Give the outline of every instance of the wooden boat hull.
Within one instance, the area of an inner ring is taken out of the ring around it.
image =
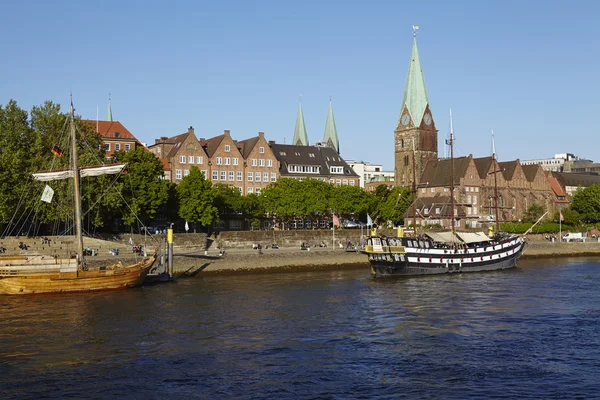
[[[123,266],[119,264],[82,271],[65,268],[57,264],[40,264],[32,266],[6,265],[0,267],[0,294],[22,294],[79,292],[122,289],[141,285],[156,259],[154,255],[130,266]]]
[[[456,251],[433,249],[417,249],[403,248],[401,252],[387,251],[389,252],[368,253],[371,266],[372,276],[378,278],[400,276],[409,276],[475,272],[502,270],[515,267],[524,248],[524,241],[515,238],[504,243],[486,247],[484,246],[474,249]]]

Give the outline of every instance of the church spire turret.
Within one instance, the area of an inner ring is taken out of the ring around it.
[[[324,135],[323,142],[329,146],[335,149],[339,155],[339,141],[336,127],[333,113],[331,97],[330,95],[330,101],[328,115],[326,123]]]
[[[300,101],[298,111],[297,119],[293,138],[292,145],[301,145],[308,146],[308,138],[305,125],[302,108],[301,98],[300,96]]]
[[[109,95],[108,109],[107,116],[107,121],[113,121],[111,105],[110,93]]]
[[[413,26],[413,41],[410,60],[405,84],[399,119],[395,131],[395,182],[397,186],[411,187],[415,178],[418,185],[427,160],[437,159],[438,153],[437,131],[432,116],[416,41],[418,26]]]
[[[411,54],[402,102],[401,108],[406,107],[415,126],[419,126],[423,119],[427,107],[429,103],[425,83],[423,72],[421,66],[417,45],[416,36],[418,30],[418,26],[413,26],[413,42]]]

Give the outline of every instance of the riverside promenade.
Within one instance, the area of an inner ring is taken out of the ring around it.
[[[217,250],[211,249],[206,256],[201,252],[176,253],[174,257],[174,268],[176,275],[269,273],[299,271],[370,268],[366,255],[356,252],[332,247],[322,248],[318,247],[307,250],[301,250],[297,247],[283,247],[279,249],[263,249],[262,254],[251,248],[235,248],[227,249],[224,256],[220,256]],[[540,237],[530,237],[527,242],[522,259],[542,258],[579,257],[600,256],[600,245],[599,241],[577,242],[551,242]]]
[[[299,243],[307,241],[312,237],[304,235],[290,239],[279,238],[280,248],[274,249],[264,245],[260,252],[251,246],[255,237],[242,238],[238,236],[224,241],[221,237],[214,240],[211,246],[206,246],[206,236],[195,236],[191,234],[176,237],[174,248],[174,272],[176,277],[221,274],[246,274],[332,270],[370,268],[367,256],[355,251],[347,251],[339,246],[319,247],[314,245],[308,250],[301,250]],[[585,242],[551,242],[544,239],[542,235],[529,235],[522,259],[540,258],[577,257],[600,256],[600,243],[596,240],[589,240]],[[98,255],[87,260],[94,263],[121,262],[125,264],[140,260],[133,256],[126,238],[119,241],[103,241],[85,238],[94,249],[99,248]],[[46,254],[64,256],[73,251],[72,239],[62,238],[53,238],[51,247],[42,245],[34,239],[26,240],[32,247],[27,251],[21,251],[20,254]],[[0,243],[14,252],[19,239],[3,239]],[[109,255],[108,249],[115,247],[121,250],[118,256]],[[323,238],[312,238],[311,243],[320,243]],[[347,238],[340,235],[340,244]],[[219,255],[224,247],[225,255]],[[263,237],[261,243],[269,242]],[[358,238],[347,237],[354,239],[353,243],[357,242]]]

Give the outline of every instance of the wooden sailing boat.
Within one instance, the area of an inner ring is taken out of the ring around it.
[[[505,269],[515,267],[524,247],[524,238],[516,235],[501,234],[497,229],[495,236],[490,237],[481,232],[455,232],[455,204],[454,193],[455,189],[454,174],[452,114],[450,112],[450,138],[448,142],[450,146],[450,222],[451,228],[449,232],[429,232],[413,237],[383,237],[377,236],[368,238],[364,253],[368,255],[373,277],[405,276],[486,271]],[[413,158],[413,199],[416,193],[414,156]],[[416,219],[413,213],[413,224],[416,232]],[[496,215],[498,217],[497,200],[495,201]],[[497,198],[497,184],[494,192]],[[499,222],[496,216],[497,226]]]
[[[144,258],[140,261],[126,266],[119,262],[97,267],[89,267],[86,262],[83,244],[81,199],[80,192],[80,177],[119,173],[124,169],[125,164],[79,168],[78,163],[74,110],[71,102],[69,118],[70,122],[71,161],[69,170],[41,172],[33,175],[34,179],[41,181],[48,181],[73,178],[73,185],[76,245],[77,253],[73,258],[62,258],[44,255],[0,255],[0,294],[22,294],[76,292],[119,289],[141,285],[156,259],[156,251],[150,256]]]

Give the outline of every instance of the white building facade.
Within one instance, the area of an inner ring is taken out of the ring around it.
[[[362,161],[345,160],[347,163],[354,171],[359,177],[360,187],[364,189],[365,187],[365,183],[369,182],[372,178],[381,176],[394,178],[394,171],[383,171],[382,165],[378,164],[374,164]]]

